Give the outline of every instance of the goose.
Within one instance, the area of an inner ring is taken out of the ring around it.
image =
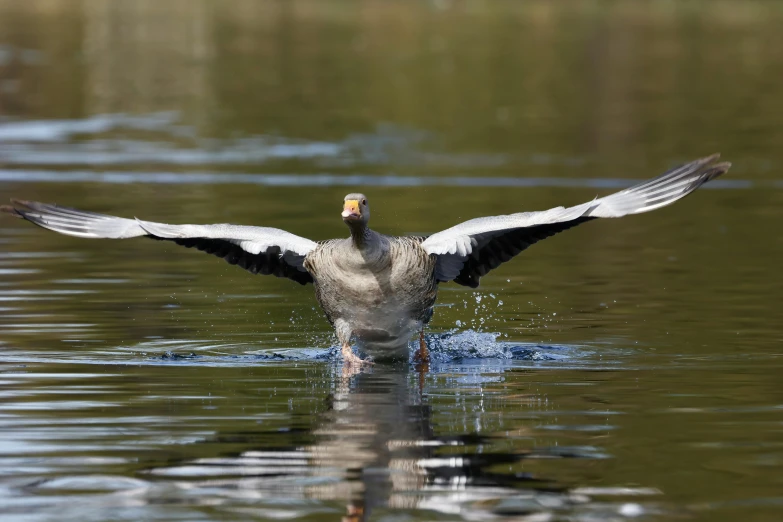
[[[432,317],[439,284],[451,282],[472,288],[478,287],[482,277],[540,240],[597,218],[614,218],[647,212],[666,206],[688,195],[705,183],[727,172],[731,163],[718,163],[719,154],[715,154],[672,169],[659,176],[621,191],[574,206],[472,219],[428,236],[388,237],[369,228],[370,207],[365,194],[355,193],[345,195],[341,216],[350,233],[349,237],[318,242],[275,228],[222,224],[200,225],[191,224],[175,225],[112,216],[32,201],[12,200],[12,204],[0,207],[3,212],[59,233],[76,237],[118,239],[144,237],[171,242],[217,256],[254,274],[266,274],[289,279],[301,284],[313,283],[316,298],[336,333],[345,365],[359,367],[376,359],[408,358],[408,342],[418,334],[420,344],[413,358],[421,363],[430,361],[423,330]],[[353,342],[371,356],[364,360],[354,353]]]

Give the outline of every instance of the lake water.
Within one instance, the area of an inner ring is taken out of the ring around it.
[[[673,2],[295,1],[0,1],[0,194],[163,222],[233,223],[279,227],[316,240],[347,235],[339,214],[344,193],[360,190],[371,198],[374,229],[391,234],[429,234],[473,217],[580,203],[663,171],[675,164],[718,151],[735,164],[730,173],[672,207],[644,215],[589,223],[542,242],[484,278],[478,291],[443,284],[429,335],[434,361],[426,374],[407,364],[379,365],[356,375],[346,374],[334,355],[332,330],[319,311],[311,288],[247,273],[205,254],[151,241],[92,241],[60,236],[11,218],[0,219],[0,517],[3,521],[90,520],[577,520],[773,521],[783,518],[783,87],[783,11],[778,3],[758,0]]]

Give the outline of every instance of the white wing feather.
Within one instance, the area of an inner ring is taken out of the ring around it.
[[[201,225],[174,225],[112,216],[30,201],[14,201],[15,207],[4,206],[1,210],[16,215],[43,227],[65,235],[86,238],[122,239],[145,236],[174,240],[192,238],[213,239],[227,241],[238,246],[247,253],[256,255],[274,248],[279,249],[280,257],[293,266],[303,271],[303,257],[318,245],[313,241],[276,228],[231,225],[227,224]]]
[[[658,177],[605,197],[571,207],[557,207],[544,211],[528,212],[472,219],[430,236],[421,244],[429,254],[466,256],[472,253],[474,248],[478,245],[477,238],[509,230],[570,221],[581,217],[614,218],[651,211],[670,204],[684,197],[706,182],[728,170],[730,163],[712,164],[720,156],[716,154],[673,169]]]

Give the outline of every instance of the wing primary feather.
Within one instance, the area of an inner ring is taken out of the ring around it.
[[[616,193],[568,208],[558,207],[543,212],[526,212],[504,216],[476,218],[429,236],[422,244],[427,252],[437,255],[442,268],[437,270],[445,279],[439,277],[440,281],[449,280],[461,263],[462,267],[453,280],[459,284],[472,287],[478,286],[480,277],[521,252],[534,243],[582,223],[601,217],[617,217],[651,211],[668,205],[688,195],[701,186],[723,174],[730,168],[731,164],[727,162],[716,163],[720,155],[714,154],[673,168],[658,176]]]
[[[316,246],[315,242],[278,229],[229,225],[174,225],[124,218],[27,200],[11,200],[12,204],[0,206],[2,212],[65,235],[88,238],[122,239],[145,236],[153,239],[170,241],[188,248],[194,248],[225,259],[228,263],[247,267],[251,272],[270,274],[291,279],[303,285],[314,281],[303,265],[304,256]]]

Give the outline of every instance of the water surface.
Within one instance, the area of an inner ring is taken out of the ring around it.
[[[775,3],[759,1],[664,2],[240,2],[0,2],[0,196],[33,199],[162,222],[233,223],[278,227],[318,240],[347,234],[338,214],[344,193],[361,190],[371,198],[374,229],[393,234],[428,234],[473,217],[580,203],[663,171],[674,164],[720,150],[735,166],[729,174],[672,207],[641,216],[593,222],[542,242],[484,278],[478,291],[443,284],[429,336],[435,360],[426,374],[404,363],[347,375],[334,356],[334,339],[309,287],[249,274],[202,253],[152,241],[91,241],[59,236],[13,219],[0,220],[0,510],[3,520],[244,520],[250,519],[353,520],[778,520],[783,513],[783,370],[781,312],[783,251],[782,100],[781,10]]]

